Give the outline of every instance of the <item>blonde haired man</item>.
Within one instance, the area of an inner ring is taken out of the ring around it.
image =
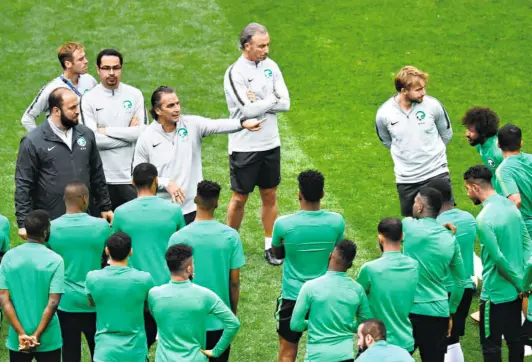
[[[39,92],[25,112],[21,120],[23,126],[28,132],[37,127],[36,121],[42,113],[49,115],[48,102],[48,97],[52,91],[58,88],[69,88],[80,98],[82,94],[94,87],[97,83],[93,76],[87,73],[88,65],[88,61],[85,54],[85,49],[82,44],[75,42],[69,42],[60,46],[57,51],[58,55],[58,59],[63,69],[63,73],[45,85]]]
[[[401,214],[406,217],[412,216],[412,207],[415,197],[421,188],[434,179],[443,179],[450,183],[449,169],[447,164],[446,147],[452,136],[451,122],[443,105],[436,99],[427,95],[425,88],[428,81],[428,74],[412,66],[404,66],[394,78],[395,87],[398,93],[391,97],[378,109],[376,117],[376,128],[378,137],[384,146],[390,149],[392,158],[394,162],[394,169],[401,208]]]

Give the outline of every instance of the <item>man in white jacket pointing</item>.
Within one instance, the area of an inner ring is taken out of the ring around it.
[[[172,88],[161,86],[155,90],[151,97],[151,108],[150,112],[155,121],[140,135],[137,142],[134,157],[133,168],[140,163],[147,162],[155,165],[159,174],[158,196],[170,199],[174,202],[182,203],[182,209],[187,225],[195,220],[196,208],[194,201],[197,184],[203,179],[201,157],[201,139],[212,134],[231,133],[246,129],[250,131],[258,131],[263,121],[254,119],[231,119],[213,120],[198,116],[181,115],[180,101]]]

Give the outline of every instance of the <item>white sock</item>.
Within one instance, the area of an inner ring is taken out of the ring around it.
[[[449,345],[447,349],[447,352],[445,356],[445,362],[464,362],[464,357],[462,349],[460,343],[454,343],[456,344]]]
[[[272,238],[270,237],[265,237],[265,250],[271,249],[272,245]]]

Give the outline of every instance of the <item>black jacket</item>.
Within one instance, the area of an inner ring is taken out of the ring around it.
[[[72,129],[72,152],[67,146],[53,131],[47,119],[45,119],[40,126],[22,138],[19,148],[15,176],[15,204],[17,224],[22,229],[25,216],[33,210],[40,209],[47,210],[52,220],[64,214],[66,210],[63,198],[66,185],[70,182],[76,180],[86,184],[100,210],[106,211],[111,210],[111,203],[100,156],[97,147],[93,131],[83,125],[79,124]]]

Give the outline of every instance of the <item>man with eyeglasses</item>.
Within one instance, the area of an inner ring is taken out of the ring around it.
[[[131,182],[131,168],[136,142],[147,122],[143,96],[140,90],[121,82],[123,59],[122,53],[114,49],[104,49],[97,56],[97,69],[101,82],[82,97],[81,104],[81,114],[83,123],[95,133],[97,145],[101,156],[113,210],[136,197],[136,191]]]

